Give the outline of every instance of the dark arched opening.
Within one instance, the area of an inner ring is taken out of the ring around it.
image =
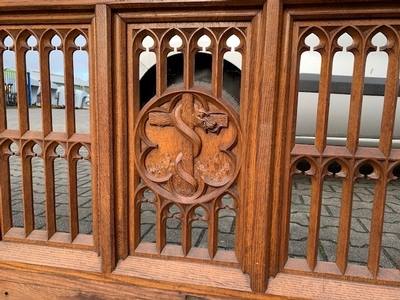
[[[223,95],[234,107],[237,111],[239,109],[240,97],[240,93],[241,71],[235,65],[224,59],[223,70]],[[196,54],[195,61],[195,85],[201,86],[210,87],[211,81],[212,55],[200,52]],[[181,53],[167,57],[167,86],[180,86],[183,82],[183,55]],[[140,81],[140,103],[141,109],[156,93],[156,67],[154,64],[143,76]]]

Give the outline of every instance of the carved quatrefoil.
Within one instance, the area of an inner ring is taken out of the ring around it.
[[[179,203],[199,203],[206,202],[223,192],[235,182],[239,170],[238,149],[240,133],[238,123],[238,115],[228,102],[223,99],[216,99],[205,91],[195,90],[170,92],[159,98],[153,98],[141,111],[135,131],[136,153],[135,157],[137,168],[143,180],[156,192],[163,197]]]

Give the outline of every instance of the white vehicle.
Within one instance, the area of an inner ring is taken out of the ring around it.
[[[74,92],[75,104],[75,108],[83,108],[88,100],[89,96],[87,92],[80,90],[75,89]],[[52,101],[52,106],[55,107],[61,108],[65,107],[65,93],[64,88],[63,86],[58,88],[55,97]]]

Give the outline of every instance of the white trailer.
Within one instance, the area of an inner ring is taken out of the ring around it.
[[[88,100],[89,100],[89,96],[87,92],[81,90],[75,89],[74,92],[75,104],[75,108],[83,108]],[[63,86],[57,89],[56,95],[55,97],[52,101],[52,106],[55,107],[61,108],[65,107],[65,91]]]
[[[373,54],[375,59],[367,60],[366,69],[359,141],[360,146],[367,147],[377,147],[380,136],[387,67],[387,54],[381,50]],[[317,111],[319,84],[319,75],[321,68],[320,54],[316,51],[304,52],[301,58],[298,103],[296,134],[296,142],[303,144],[314,144],[317,125]],[[353,57],[351,53],[342,51],[340,63],[334,64],[331,86],[327,140],[327,145],[346,145],[348,121],[353,116],[349,116],[350,101],[353,67]],[[234,50],[234,46],[239,44],[239,39],[232,39],[229,46],[233,49],[224,54],[224,78],[223,95],[239,111],[240,75],[242,62],[241,55]],[[146,51],[141,54],[140,60],[141,94],[141,102],[142,106],[155,95],[156,69],[155,71],[156,56],[150,50],[154,43],[149,37],[142,41]],[[168,86],[175,86],[183,83],[183,55],[175,50],[181,46],[181,40],[177,36],[171,39],[170,46],[175,49],[168,55]],[[205,49],[209,43],[203,36],[198,43],[203,49],[196,58],[195,85],[211,85],[211,55]],[[400,149],[400,105],[397,105],[392,147]],[[375,43],[385,45],[387,41],[386,37],[378,33]],[[320,43],[311,40],[310,45]]]

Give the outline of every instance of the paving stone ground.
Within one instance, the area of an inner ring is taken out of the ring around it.
[[[355,186],[353,198],[353,207],[351,223],[349,262],[361,265],[366,265],[368,251],[371,214],[374,189],[374,182],[366,180],[358,180]],[[318,259],[322,261],[334,262],[336,257],[337,238],[341,197],[341,181],[336,179],[327,179],[324,185],[321,218]],[[296,177],[293,183],[291,211],[289,251],[289,257],[305,258],[306,254],[309,217],[311,183],[307,177]],[[381,266],[387,268],[398,268],[400,255],[400,180],[389,183],[387,193],[380,262]],[[77,173],[78,183],[79,225],[81,233],[92,234],[91,169],[90,163],[84,160],[79,160]],[[55,161],[57,230],[63,232],[69,232],[69,221],[67,167],[64,159],[58,157]],[[35,229],[46,230],[45,213],[43,164],[41,159],[37,157],[32,159],[35,220]],[[11,156],[10,160],[11,170],[11,186],[13,221],[14,226],[23,228],[21,166],[18,156]],[[219,241],[218,245],[220,249],[233,250],[235,241],[235,213],[228,209],[220,211],[219,220]],[[144,242],[155,242],[155,211],[153,205],[147,202],[142,205],[141,226],[141,237]],[[207,227],[205,222],[200,219],[205,215],[203,209],[197,209],[198,220],[193,222],[192,246],[207,248]],[[167,220],[167,243],[174,244],[181,244],[181,225],[177,217],[177,210],[172,208],[170,212],[173,217]],[[88,130],[89,110],[85,109],[77,112],[77,123],[83,132]],[[37,124],[40,119],[39,109],[35,109],[30,112],[31,122]],[[81,149],[80,153],[85,157],[85,149]],[[41,152],[37,147],[33,151]]]
[[[353,196],[353,206],[352,211],[349,256],[349,263],[361,265],[366,265],[368,253],[369,239],[374,191],[374,182],[369,180],[356,180]],[[341,200],[341,181],[337,179],[326,179],[323,188],[320,231],[319,239],[318,260],[323,261],[335,262]],[[289,252],[290,257],[306,258],[310,204],[310,199],[311,183],[309,178],[305,177],[296,177],[293,182],[290,231]],[[389,182],[387,192],[380,261],[380,266],[387,268],[398,268],[400,256],[400,180]]]

